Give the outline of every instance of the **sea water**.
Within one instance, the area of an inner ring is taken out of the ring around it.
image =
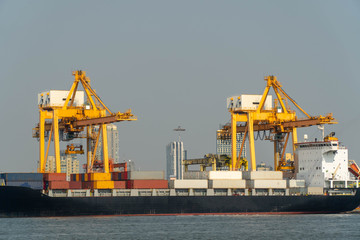
[[[145,216],[121,217],[117,216],[107,217],[63,217],[41,218],[0,218],[0,239],[103,239],[175,239],[253,239],[348,239],[360,239],[360,214],[324,214],[304,215],[240,215],[174,216]]]

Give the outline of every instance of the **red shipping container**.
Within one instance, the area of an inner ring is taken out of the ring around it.
[[[121,175],[123,174],[120,172],[113,172],[112,175],[112,180],[114,181],[118,181],[122,180]]]
[[[66,181],[66,173],[46,173],[42,176],[44,176],[44,180],[47,181]]]
[[[70,181],[69,184],[69,189],[82,189],[82,182],[76,181]]]
[[[114,181],[114,189],[125,189],[126,187],[126,181]]]
[[[128,172],[121,172],[121,180],[127,180],[128,178]]]
[[[69,182],[65,181],[51,181],[49,182],[48,183],[48,188],[51,189],[69,189]]]
[[[167,189],[168,187],[168,181],[166,180],[131,180],[127,181],[127,188],[130,189]]]
[[[93,182],[88,182],[90,181],[86,182],[82,182],[82,188],[85,189],[92,189],[93,187]]]

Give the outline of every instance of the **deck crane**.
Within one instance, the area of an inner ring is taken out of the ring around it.
[[[236,99],[230,98],[232,108],[228,107],[231,114],[231,125],[224,126],[220,133],[226,136],[231,135],[232,149],[232,157],[231,168],[235,171],[237,163],[240,159],[240,155],[242,151],[246,137],[248,134],[250,153],[251,167],[253,171],[256,171],[255,142],[254,132],[269,131],[270,135],[266,140],[271,140],[274,144],[274,169],[278,171],[287,171],[294,172],[295,168],[293,163],[288,163],[284,158],[286,149],[290,134],[292,135],[292,145],[293,153],[295,153],[295,143],[297,143],[297,128],[313,126],[314,125],[333,124],[337,123],[331,114],[324,116],[311,116],[304,110],[282,89],[282,85],[277,80],[276,76],[266,76],[265,80],[267,84],[260,101],[256,103],[257,107],[250,109],[242,108],[240,96]],[[272,87],[275,93],[274,106],[270,109],[265,109],[264,105],[271,87]],[[243,133],[244,135],[241,149],[237,158],[236,153],[236,133]],[[295,111],[290,109],[287,103],[288,100],[292,102],[295,107],[303,113],[307,117],[303,119],[298,118]],[[238,104],[233,104],[236,100]]]
[[[106,106],[94,90],[90,87],[90,80],[86,75],[85,71],[78,70],[73,72],[75,79],[70,90],[65,98],[62,99],[63,104],[54,105],[49,98],[49,92],[46,97],[43,93],[38,97],[42,100],[39,103],[39,122],[33,130],[33,137],[39,138],[39,165],[38,172],[45,173],[45,167],[49,151],[50,144],[53,138],[55,155],[56,169],[57,173],[61,172],[60,165],[60,140],[66,141],[70,141],[76,138],[87,138],[87,172],[91,172],[95,160],[96,152],[99,141],[100,135],[102,136],[103,164],[103,170],[105,173],[109,172],[109,163],[107,139],[107,131],[106,124],[123,121],[134,121],[138,119],[132,114],[130,109],[124,113],[120,112],[114,113]],[[86,95],[86,100],[84,104],[75,104],[75,100],[79,85],[82,85]],[[68,145],[67,152],[74,153],[83,153],[82,147],[78,147],[74,145]],[[45,139],[48,138],[47,148],[45,153]],[[98,132],[93,131],[94,126],[99,126]],[[47,97],[48,104],[43,100]],[[82,133],[86,130],[86,135]]]
[[[217,169],[226,167],[227,168],[231,167],[230,166],[230,162],[231,158],[230,157],[226,155],[214,154],[208,153],[210,154],[205,154],[203,158],[192,159],[188,159],[181,161],[184,166],[184,171],[188,173],[188,166],[193,165],[200,165],[200,171],[206,171],[207,166],[208,167],[212,167],[212,171],[217,171]],[[246,160],[242,162],[240,160],[240,165],[238,166],[239,170],[242,166],[243,170],[247,171],[248,169],[247,161]]]

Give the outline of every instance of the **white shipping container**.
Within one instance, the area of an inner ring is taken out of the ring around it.
[[[249,171],[247,172],[243,172],[243,175],[244,179],[251,180],[282,180],[283,178],[283,172],[279,171]]]
[[[206,180],[170,180],[169,183],[169,188],[174,189],[207,189],[208,187],[208,181]]]
[[[291,188],[304,188],[305,186],[305,180],[300,180],[290,179],[292,180],[288,180],[288,187]]]
[[[128,172],[128,178],[131,180],[160,180],[164,179],[164,171],[130,171],[132,172]]]
[[[69,93],[69,91],[65,90],[51,90],[47,92],[38,93],[38,105],[40,105],[44,107],[60,107],[64,105],[67,97]],[[84,91],[77,91],[75,97],[73,104],[73,106],[83,106],[84,104]]]
[[[221,179],[218,179],[214,180],[209,180],[209,188],[212,189],[220,189],[237,188],[246,188],[246,180],[236,179],[231,179],[227,180]]]
[[[308,187],[308,189],[307,193],[310,195],[322,195],[323,193],[323,188],[321,187]]]
[[[242,172],[240,171],[210,171],[209,174],[209,179],[213,180],[214,179],[242,179]]]
[[[183,172],[183,179],[208,179],[209,172],[207,171],[186,171],[188,172]]]
[[[287,186],[287,181],[285,180],[247,180],[247,185],[249,188],[260,189],[285,189]]]

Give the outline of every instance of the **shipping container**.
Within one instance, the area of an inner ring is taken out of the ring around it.
[[[43,176],[44,181],[66,181],[66,173],[44,173]]]
[[[121,172],[121,180],[128,180],[128,172]]]
[[[128,172],[128,178],[131,180],[146,180],[144,179],[153,180],[163,180],[164,178],[164,171],[130,171],[132,172]]]
[[[81,174],[70,174],[70,181],[82,181],[81,178]]]
[[[8,181],[7,183],[6,181],[6,186],[11,186],[26,187],[38,190],[42,190],[44,188],[44,184],[43,181]]]
[[[88,181],[89,182],[82,182],[82,188],[85,189],[92,189],[93,187],[93,186],[92,182]]]
[[[246,188],[246,180],[238,179],[231,179],[227,180],[221,179],[217,179],[213,180],[209,180],[209,188],[212,189],[219,189],[236,188]]]
[[[76,181],[76,174],[70,174],[70,181]]]
[[[289,180],[288,181],[288,188],[304,188],[305,186],[305,180],[299,180],[291,179]]]
[[[70,181],[69,184],[69,189],[82,189],[82,182],[78,181]]]
[[[67,181],[48,181],[50,182],[46,182],[46,187],[47,185],[48,189],[69,189],[69,182]]]
[[[312,195],[320,195],[324,194],[323,188],[321,187],[308,187],[307,190],[307,194]]]
[[[242,172],[240,171],[210,171],[209,174],[209,178],[210,180],[221,179],[242,179]]]
[[[112,181],[96,181],[92,182],[92,188],[95,189],[113,189],[114,187],[114,182]],[[111,176],[110,174],[109,176]]]
[[[117,181],[122,180],[121,177],[121,172],[112,172],[112,180]]]
[[[113,181],[114,183],[114,189],[126,189],[126,181]]]
[[[168,181],[166,180],[128,180],[127,183],[127,188],[130,189],[167,189],[168,187]]]
[[[110,181],[111,179],[111,173],[89,173],[88,176],[88,181]]]
[[[243,172],[243,179],[250,180],[282,180],[283,178],[283,172],[279,171],[246,171],[248,172]]]
[[[285,180],[247,180],[247,186],[248,188],[271,189],[285,189],[287,186],[287,181]]]
[[[43,179],[43,174],[41,173],[5,173],[5,180],[8,181],[42,181]]]
[[[174,189],[190,189],[188,188],[197,189],[207,189],[208,187],[208,181],[206,180],[170,180],[169,183],[169,188]]]
[[[89,173],[81,173],[83,174],[79,174],[79,181],[89,181]]]
[[[207,171],[188,171],[186,172],[187,171],[183,172],[183,179],[208,179],[209,176],[209,172]]]

